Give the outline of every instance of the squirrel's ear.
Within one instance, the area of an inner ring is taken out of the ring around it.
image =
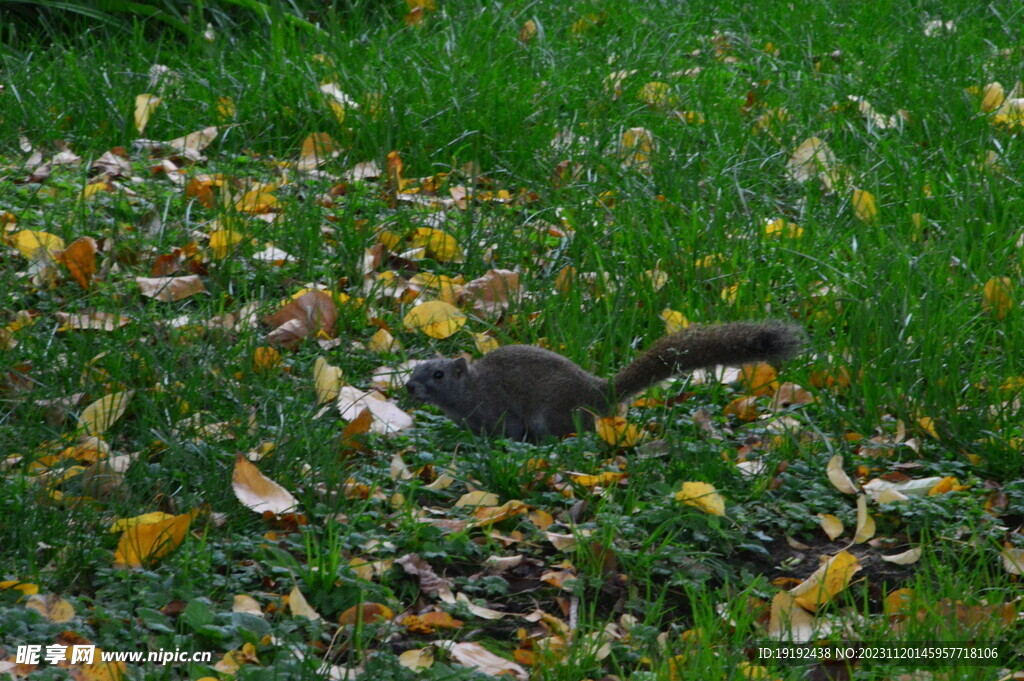
[[[464,357],[460,357],[454,361],[452,367],[455,375],[460,376],[465,373],[468,369],[468,365]]]

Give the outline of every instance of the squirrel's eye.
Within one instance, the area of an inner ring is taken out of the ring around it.
[[[439,380],[443,378],[444,376],[444,372],[440,370],[434,372],[433,377],[435,379]]]

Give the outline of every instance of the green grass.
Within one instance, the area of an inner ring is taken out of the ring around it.
[[[0,590],[0,648],[49,643],[68,628],[109,650],[177,648],[225,653],[251,643],[261,663],[241,667],[238,678],[319,678],[318,665],[364,666],[368,677],[405,678],[395,656],[436,639],[473,640],[510,659],[521,626],[534,636],[555,631],[517,617],[483,620],[462,604],[451,607],[392,561],[413,552],[478,604],[520,613],[541,609],[578,627],[563,664],[539,664],[535,679],[740,677],[745,648],[764,637],[761,619],[781,577],[805,578],[853,537],[856,503],[828,483],[824,464],[836,453],[862,482],[897,470],[913,478],[954,475],[968,489],[869,508],[889,546],[855,546],[865,570],[821,615],[845,620],[863,640],[923,640],[931,635],[1021,641],[1019,625],[1002,626],[988,609],[1012,601],[1019,584],[1000,567],[1003,544],[1024,548],[1020,389],[1001,387],[1024,375],[1021,307],[1014,301],[1001,320],[983,305],[985,282],[1007,276],[1021,300],[1021,132],[995,126],[967,89],[1024,78],[1020,7],[1011,2],[761,3],[487,3],[442,0],[419,27],[406,27],[400,2],[313,32],[292,24],[221,26],[216,42],[152,29],[91,28],[60,42],[24,41],[0,54],[0,212],[8,232],[27,228],[100,242],[97,279],[84,291],[60,266],[53,286],[29,281],[27,260],[11,247],[0,251],[1,329],[26,310],[35,318],[0,355],[0,452],[11,462],[0,473],[0,579],[27,582],[72,601],[78,614],[71,623],[54,623],[25,608],[19,592]],[[743,424],[723,411],[741,387],[689,382],[657,394],[688,394],[672,408],[632,410],[634,423],[653,421],[661,442],[622,453],[629,478],[598,495],[573,483],[570,474],[618,470],[614,450],[590,435],[540,447],[482,441],[391,393],[417,420],[401,438],[370,437],[363,452],[343,452],[338,412],[316,416],[313,361],[325,356],[353,386],[367,387],[377,366],[475,349],[467,331],[492,333],[501,343],[545,343],[598,374],[609,375],[664,332],[665,307],[700,322],[790,317],[808,328],[809,351],[780,370],[780,380],[810,386],[816,372],[847,369],[853,381],[840,391],[812,390],[818,402],[791,410],[795,426],[778,430],[774,417]],[[471,318],[463,331],[440,342],[402,327],[411,305],[364,284],[363,255],[384,228],[402,237],[434,216],[409,204],[388,205],[382,181],[352,182],[331,207],[318,202],[356,162],[384,159],[397,150],[410,179],[477,166],[492,189],[537,196],[524,206],[481,203],[449,212],[441,226],[464,249],[464,262],[384,260],[374,272],[429,272],[472,280],[494,267],[519,270],[524,292],[503,317]],[[184,248],[231,211],[207,208],[150,168],[163,159],[131,147],[136,138],[172,139],[217,124],[218,137],[186,172],[279,184],[280,221],[270,224],[243,216],[247,239],[218,260],[198,241],[205,293],[171,304],[143,298],[135,283],[160,255]],[[341,345],[326,352],[310,340],[283,354],[283,369],[258,372],[252,358],[270,328],[260,324],[202,330],[202,322],[256,303],[261,317],[311,281],[348,294],[335,331]],[[80,475],[54,486],[30,464],[73,440],[77,416],[88,403],[118,390],[135,390],[125,415],[104,436],[114,453],[138,455],[116,490],[102,493]],[[199,510],[183,545],[144,571],[113,568],[113,520],[155,511],[180,514]],[[238,503],[230,489],[235,455],[272,442],[259,469],[298,497],[307,525],[265,520]],[[552,514],[552,532],[576,535],[576,546],[559,550],[523,515],[485,529],[424,524],[423,519],[468,520],[454,501],[477,488]],[[336,625],[344,610],[368,600],[400,613],[438,604],[466,623],[464,629],[417,635],[395,622]],[[826,141],[851,179],[834,191],[787,177],[788,155],[811,135]],[[117,145],[127,148],[136,180],[82,202],[91,162]],[[283,169],[312,132],[326,132],[343,147],[315,178]],[[647,127],[657,141],[649,173],[623,167],[614,151],[625,129]],[[727,518],[713,517],[671,499],[684,481],[711,481],[727,500]],[[133,323],[115,331],[60,331],[56,313],[89,309],[126,315]],[[22,136],[48,159],[62,142],[83,159],[29,184]],[[921,620],[903,631],[881,613],[884,596],[899,586],[913,587]],[[213,675],[210,666],[135,666],[133,679]],[[846,98],[864,96],[882,115],[909,114],[892,130],[870,126]],[[318,89],[332,81],[361,105],[338,121]],[[324,622],[291,616],[281,599],[297,585]],[[853,188],[875,195],[879,219],[866,224],[854,215]],[[161,93],[144,134],[134,128],[135,96]],[[673,107],[647,106],[638,96],[647,82],[666,82]],[[800,238],[767,239],[763,225],[780,216],[804,229]],[[816,513],[839,515],[848,530],[838,543],[825,542]],[[385,324],[402,348],[382,356],[363,346]],[[561,590],[539,578],[565,559],[579,578]],[[921,563],[902,569],[879,560],[912,546],[925,548]],[[251,259],[270,241],[296,258],[282,267]],[[487,557],[521,555],[526,561],[510,573],[484,573]],[[426,678],[473,677],[442,653]],[[767,472],[747,479],[734,466],[744,446]],[[257,598],[266,618],[231,612],[236,593]],[[925,36],[924,25],[934,17],[956,22],[955,35]],[[756,131],[758,116],[782,108],[788,113],[769,133]],[[597,632],[625,624],[633,627],[598,653]],[[582,169],[573,179],[552,182],[555,165],[569,158]],[[380,563],[369,581],[348,566],[353,557]],[[616,98],[605,86],[610,73],[633,70]],[[956,678],[997,678],[996,668],[964,668]],[[389,468],[397,453],[414,476],[395,481]],[[153,63],[175,73],[161,85],[149,82]],[[949,614],[960,600],[986,623]],[[352,479],[373,492],[368,499],[343,493]],[[517,39],[531,18],[541,27],[531,42]],[[701,114],[703,122],[680,123],[672,109]],[[572,228],[572,238],[552,236],[545,225]],[[801,667],[780,667],[777,678],[799,678]],[[576,136],[569,148],[552,146],[558,133]],[[999,168],[982,167],[987,151],[999,152]],[[43,401],[77,395],[64,411]],[[445,473],[455,481],[440,491],[428,485]],[[234,117],[219,114],[223,96],[233,100]],[[223,424],[230,437],[210,437],[210,424]],[[920,424],[933,418],[937,438]]]

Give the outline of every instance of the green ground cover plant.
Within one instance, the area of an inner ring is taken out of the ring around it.
[[[42,678],[481,678],[502,673],[525,679],[880,678],[923,672],[919,664],[857,659],[789,665],[759,658],[759,648],[792,632],[805,652],[825,644],[942,642],[1000,654],[988,667],[942,662],[924,671],[949,678],[1008,679],[1021,670],[1020,577],[1024,564],[1021,288],[1024,41],[1019,3],[920,2],[840,3],[485,2],[436,0],[303,13],[279,3],[264,13],[148,2],[174,21],[93,8],[104,17],[52,15],[36,36],[21,4],[0,61],[0,676]],[[606,377],[681,324],[784,319],[807,328],[807,349],[786,365],[698,373],[658,387],[600,431],[538,445],[480,439],[405,396],[401,378],[412,360],[539,343]],[[210,652],[210,659],[92,665],[19,661],[19,649],[81,644],[112,651]]]

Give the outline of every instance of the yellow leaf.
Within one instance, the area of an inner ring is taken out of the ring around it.
[[[638,99],[645,104],[652,107],[665,107],[670,105],[674,106],[676,98],[670,96],[670,86],[663,82],[653,81],[647,83],[643,86],[638,94]]]
[[[538,29],[537,21],[530,19],[524,23],[520,31],[518,38],[521,43],[526,44],[530,42],[536,36]]]
[[[599,487],[609,487],[617,485],[620,481],[628,477],[628,473],[622,472],[607,471],[594,475],[573,475],[571,478],[573,482],[583,487],[590,488]]]
[[[385,620],[383,621],[394,619],[394,612],[387,606],[383,604],[372,602],[365,602],[349,608],[342,613],[339,618],[339,624],[344,625],[363,623],[370,623]]]
[[[134,391],[123,391],[110,394],[92,403],[85,408],[79,417],[78,424],[88,435],[101,435],[123,415]]]
[[[478,527],[486,527],[519,514],[525,513],[530,509],[527,505],[518,500],[511,500],[499,506],[484,506],[476,507],[473,513],[474,519],[472,525]]]
[[[161,98],[151,94],[141,94],[136,96],[135,101],[134,120],[137,131],[141,134],[145,128],[148,122],[151,112],[162,102]]]
[[[802,643],[811,640],[816,628],[814,616],[796,603],[796,600],[790,592],[780,591],[773,597],[770,608],[770,615],[768,633],[774,640],[782,640]]]
[[[253,367],[256,372],[260,373],[272,370],[277,368],[281,365],[282,361],[280,353],[276,348],[267,346],[261,346],[254,349]]]
[[[288,596],[288,610],[295,616],[304,617],[314,621],[318,621],[322,619],[321,615],[311,607],[297,586],[294,586]]]
[[[394,351],[398,346],[397,341],[391,333],[387,329],[381,328],[376,331],[366,344],[367,349],[373,352],[382,353]]]
[[[54,594],[46,596],[36,594],[29,597],[25,603],[25,607],[39,612],[43,617],[53,622],[60,623],[71,621],[75,615],[75,610],[71,603]]]
[[[434,662],[433,648],[427,647],[425,648],[408,650],[399,655],[398,661],[400,665],[409,669],[414,672],[418,672],[430,668]]]
[[[441,262],[462,262],[463,254],[456,239],[442,231],[426,227],[422,227],[415,230],[410,239],[411,248],[423,248],[428,255]]]
[[[651,170],[651,156],[657,147],[652,133],[648,129],[641,127],[634,127],[623,132],[620,145],[621,149],[622,167],[627,168],[633,167],[648,174]]]
[[[929,497],[954,491],[961,491],[969,488],[968,486],[960,484],[958,478],[952,476],[948,476],[943,478],[937,483],[929,489],[928,493]]]
[[[867,508],[866,497],[863,495],[859,495],[857,501],[857,525],[853,542],[856,544],[866,541],[874,536],[876,530],[875,521],[868,512]]]
[[[778,218],[773,220],[769,220],[764,228],[765,236],[770,237],[783,237],[793,239],[801,238],[803,234],[803,228],[794,223],[786,221],[782,218]]]
[[[877,217],[878,213],[874,195],[868,191],[856,189],[853,193],[853,202],[854,214],[860,220],[867,223],[873,222]]]
[[[1009,277],[999,275],[988,280],[984,286],[983,303],[983,309],[997,319],[1002,321],[1014,304],[1012,283]]]
[[[682,484],[681,490],[674,495],[675,500],[679,501],[686,505],[693,506],[707,513],[719,516],[725,516],[725,502],[713,485],[705,482],[686,482]]]
[[[742,366],[739,375],[739,380],[745,391],[751,396],[769,396],[776,392],[779,387],[776,370],[768,364],[763,362],[756,364],[746,364]]]
[[[918,426],[925,432],[932,437],[936,439],[940,439],[935,426],[934,419],[928,416],[924,416],[917,419]]]
[[[906,613],[910,611],[914,596],[914,590],[909,588],[900,588],[889,593],[885,598],[883,604],[883,613],[888,616]]]
[[[498,341],[492,337],[484,333],[472,334],[475,347],[480,354],[486,354],[493,351],[499,347]]]
[[[217,109],[218,115],[222,120],[233,119],[236,115],[236,106],[232,98],[225,96],[218,97]]]
[[[497,506],[500,500],[497,494],[480,490],[475,490],[462,495],[454,504],[455,507]]]
[[[789,591],[790,595],[794,597],[794,603],[809,612],[816,612],[820,606],[829,602],[837,594],[847,587],[854,573],[861,568],[856,558],[850,553],[844,550],[832,557],[802,583]]]
[[[440,339],[446,338],[457,332],[466,323],[466,315],[457,308],[450,304],[439,300],[434,300],[416,306],[405,316],[403,323],[406,328],[415,331],[420,331],[430,337]]]
[[[142,524],[129,528],[122,534],[115,552],[114,561],[116,567],[126,567],[137,568],[150,563],[174,550],[184,540],[195,513],[190,512],[151,524]]]
[[[644,433],[634,424],[630,423],[623,417],[602,417],[596,419],[596,430],[599,437],[610,445],[626,448],[636,446],[644,437]]]
[[[314,375],[315,389],[317,397],[317,403],[322,404],[326,402],[332,401],[337,398],[343,381],[342,376],[342,370],[338,367],[332,366],[322,357],[318,357],[315,362],[314,367]]]
[[[659,314],[665,323],[666,334],[672,334],[687,328],[691,323],[683,313],[666,308]]]
[[[269,212],[275,209],[278,201],[276,197],[264,189],[256,189],[248,192],[235,204],[235,209],[240,212],[252,213],[256,214]]]
[[[819,518],[822,529],[826,533],[830,540],[834,540],[842,534],[844,530],[843,524],[839,518],[832,514],[819,514],[816,515]]]
[[[1024,549],[1006,546],[1000,554],[1005,571],[1011,575],[1024,576]]]
[[[982,100],[980,104],[981,111],[985,113],[989,113],[996,110],[1002,105],[1005,98],[1004,88],[997,82],[993,82],[986,85],[982,92]]]
[[[233,230],[217,230],[210,235],[209,246],[215,259],[221,259],[226,258],[233,246],[245,240],[246,237],[240,232]]]
[[[65,248],[64,240],[57,236],[47,232],[31,230],[21,230],[8,237],[9,239],[25,258],[31,259],[39,250],[44,249],[54,256]]]
[[[111,526],[109,532],[122,532],[130,528],[138,525],[153,524],[167,520],[175,517],[174,515],[158,511],[129,518],[121,518],[115,521]]]

